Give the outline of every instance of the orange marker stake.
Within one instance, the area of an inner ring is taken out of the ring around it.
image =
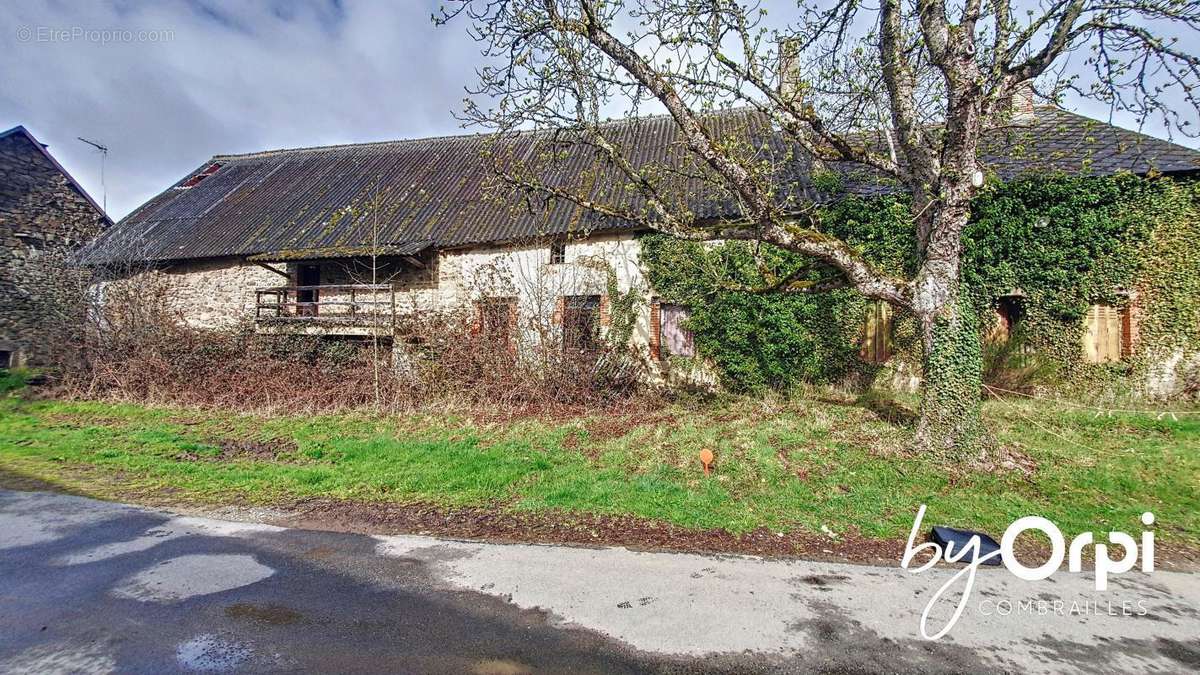
[[[704,468],[705,475],[709,477],[710,473],[711,465],[714,459],[714,456],[711,450],[706,448],[701,451],[699,456]]]

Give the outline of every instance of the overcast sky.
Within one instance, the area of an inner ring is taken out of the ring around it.
[[[460,133],[452,113],[458,110],[481,57],[460,23],[434,29],[429,18],[438,0],[282,0],[266,2],[202,0],[106,1],[5,0],[0,26],[0,130],[23,123],[99,202],[102,197],[99,154],[76,138],[81,136],[109,146],[106,176],[108,212],[117,220],[215,154]],[[106,43],[102,30],[130,31]]]
[[[101,195],[99,155],[75,137],[97,140],[109,147],[106,176],[108,209],[118,219],[214,154],[456,133],[460,131],[451,111],[460,110],[464,84],[472,80],[479,53],[460,25],[436,30],[429,20],[436,1],[357,2],[321,0],[266,2],[107,2],[6,0],[0,23],[0,131],[23,123],[99,202]],[[141,42],[99,44],[93,35],[53,42],[46,28],[172,31],[166,36],[147,34]]]

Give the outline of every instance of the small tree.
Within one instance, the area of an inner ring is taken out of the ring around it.
[[[981,181],[980,148],[984,131],[1011,123],[1014,100],[1036,82],[1044,96],[1083,95],[1185,131],[1199,110],[1200,59],[1179,45],[1200,35],[1200,5],[1190,0],[1054,0],[1040,3],[970,0],[883,0],[876,5],[844,0],[817,3],[801,0],[770,26],[766,10],[731,0],[460,0],[433,18],[438,24],[465,15],[487,61],[465,109],[465,121],[496,130],[498,142],[522,128],[558,128],[553,142],[593,149],[599,170],[571,184],[554,167],[571,153],[494,154],[496,170],[507,184],[541,198],[570,202],[588,211],[688,238],[756,240],[810,257],[829,278],[790,273],[771,288],[781,292],[812,292],[843,285],[911,312],[921,324],[924,359],[923,401],[916,437],[918,447],[962,457],[976,449],[982,436],[979,405],[981,363],[979,329],[960,285],[961,236]],[[849,162],[893,183],[911,196],[911,222],[918,244],[916,273],[905,278],[880,270],[823,229],[813,196],[780,180],[799,162],[811,176],[828,162]],[[684,145],[684,156],[668,162],[647,162],[602,121],[607,111],[633,118],[650,102],[666,110]],[[745,107],[767,122],[773,143],[755,144],[747,130],[722,131],[706,113],[734,106]],[[733,213],[705,219],[694,206],[697,190],[733,206]],[[598,183],[603,176],[615,177],[609,190]]]

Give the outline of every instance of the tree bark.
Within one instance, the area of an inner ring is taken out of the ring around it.
[[[956,164],[956,170],[949,171],[939,190],[940,200],[933,204],[915,204],[928,220],[919,225],[919,244],[925,260],[913,283],[913,312],[920,322],[922,333],[922,403],[914,440],[917,450],[932,452],[947,458],[961,460],[979,456],[986,446],[988,438],[981,419],[982,361],[979,320],[968,289],[962,288],[960,281],[962,232],[969,220],[972,189],[968,172],[974,165],[965,161]]]

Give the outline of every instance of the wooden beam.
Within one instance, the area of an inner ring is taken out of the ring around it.
[[[267,264],[255,261],[252,261],[254,264],[274,273],[278,274],[291,282],[291,277],[288,273],[279,271],[279,270],[272,267]]]

